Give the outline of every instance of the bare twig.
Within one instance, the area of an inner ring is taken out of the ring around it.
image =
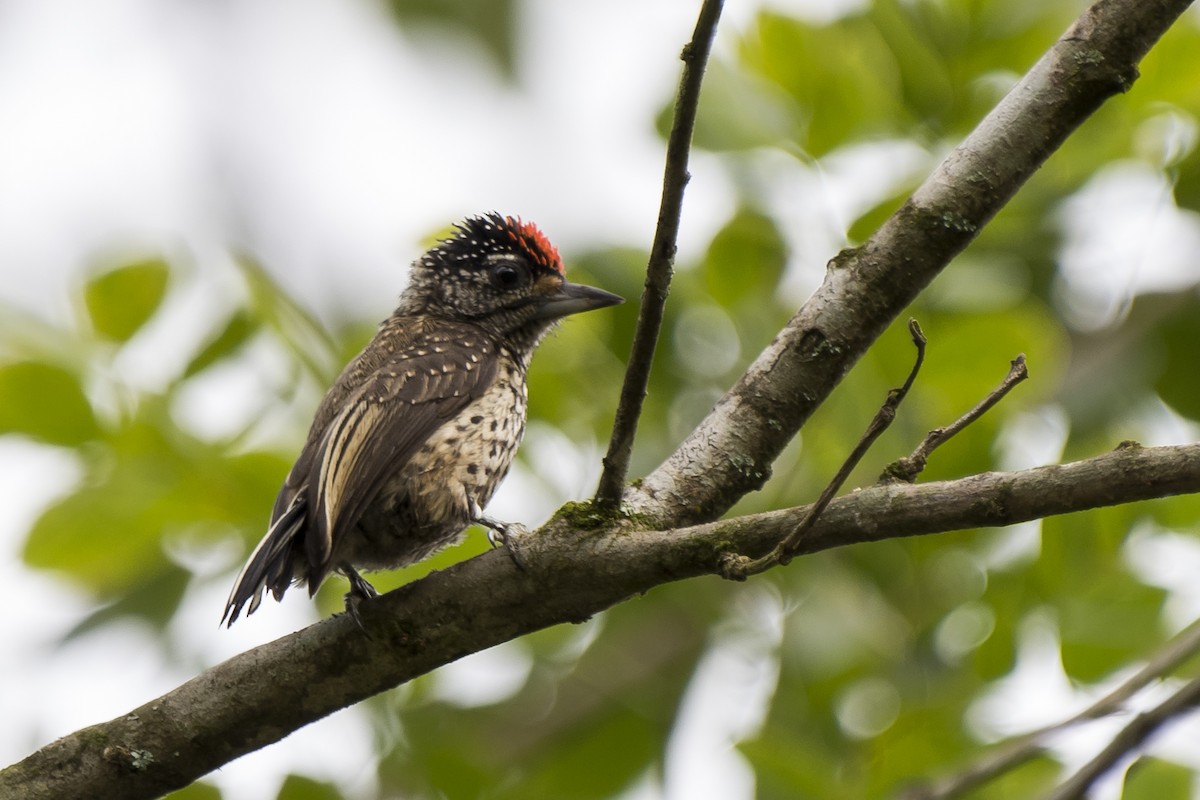
[[[812,527],[873,443],[894,421],[896,410],[911,388],[923,363],[927,341],[917,321],[910,318],[908,326],[917,353],[913,366],[905,382],[901,387],[891,390],[852,452],[798,525],[766,555],[756,559],[751,559],[742,554],[728,553],[723,556],[721,564],[722,577],[733,580],[744,580],[751,575],[758,574],[774,566],[788,563],[795,554],[798,544],[806,532]]]
[[[1163,702],[1149,711],[1139,714],[1094,758],[1049,795],[1046,800],[1076,800],[1084,797],[1094,782],[1123,758],[1141,745],[1164,724],[1176,717],[1200,705],[1200,678],[1194,678]]]
[[[646,393],[671,281],[685,186],[689,180],[688,165],[689,151],[697,112],[702,81],[723,4],[722,0],[704,0],[691,41],[680,54],[684,64],[676,103],[674,121],[667,143],[664,182],[655,236],[648,264],[639,316],[607,454],[595,498],[597,504],[607,508],[616,508],[621,500],[638,423]]]
[[[1163,678],[1200,651],[1200,618],[1190,624],[1171,639],[1139,670],[1119,686],[1084,710],[1069,719],[1034,732],[1029,735],[1039,736],[1058,731],[1074,724],[1099,718],[1123,710],[1124,704],[1138,692],[1153,681]]]
[[[961,797],[1003,774],[1022,765],[1045,751],[1044,742],[1049,735],[1079,724],[1122,711],[1127,701],[1153,681],[1163,678],[1200,651],[1200,620],[1196,620],[1161,647],[1143,667],[1106,695],[1070,718],[1022,735],[1005,743],[966,769],[946,778],[909,788],[900,795],[901,800],[954,800]]]
[[[926,466],[928,458],[935,449],[956,435],[988,411],[1002,399],[1019,383],[1029,378],[1024,354],[1020,354],[1011,362],[1009,372],[1001,384],[974,407],[949,426],[931,430],[913,453],[907,457],[895,461],[886,468],[880,479],[913,482]]]

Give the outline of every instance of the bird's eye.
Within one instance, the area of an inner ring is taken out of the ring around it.
[[[516,287],[520,283],[521,277],[520,271],[514,266],[507,264],[499,264],[492,268],[492,279],[495,285],[502,289],[511,289]]]

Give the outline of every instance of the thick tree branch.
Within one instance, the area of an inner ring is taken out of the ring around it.
[[[1020,188],[1054,150],[1110,96],[1127,90],[1137,76],[1137,63],[1189,4],[1189,0],[1100,0],[1092,5],[906,202],[865,244],[832,259],[824,282],[710,414],[665,462],[624,495],[628,510],[670,525],[715,519],[748,492],[761,488],[783,447],[878,336]]]
[[[699,102],[701,85],[723,4],[722,0],[704,0],[692,38],[681,54],[684,66],[677,97],[672,128],[667,143],[664,182],[655,236],[650,255],[637,325],[615,417],[609,449],[603,460],[603,470],[595,498],[597,504],[605,508],[615,508],[621,500],[638,423],[646,394],[672,276],[685,187],[689,179],[688,158]]]
[[[30,800],[85,796],[96,800],[150,798],[185,785],[234,758],[278,740],[302,726],[468,654],[551,625],[580,620],[667,582],[718,572],[725,550],[764,554],[808,513],[801,507],[672,530],[581,530],[567,509],[524,543],[530,569],[518,572],[506,554],[495,550],[397,589],[360,609],[370,638],[342,614],[235,657],[208,670],[173,691],[118,718],[68,735],[0,772],[0,798]],[[834,500],[798,545],[803,554],[848,544],[985,526],[1006,525],[1062,513],[1200,491],[1200,444],[1147,449],[1133,444],[1085,461],[1012,473],[989,473],[942,483],[878,485]]]

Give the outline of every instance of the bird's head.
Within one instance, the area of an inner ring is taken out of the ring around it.
[[[439,242],[414,263],[410,283],[401,301],[401,313],[416,313],[475,324],[500,338],[527,340],[532,345],[563,316],[622,303],[624,298],[600,289],[567,281],[559,252],[535,225],[491,212],[459,223],[451,236]]]

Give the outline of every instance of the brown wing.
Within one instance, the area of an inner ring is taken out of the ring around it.
[[[344,371],[318,408],[313,428],[324,433],[304,448],[278,495],[269,528],[233,584],[222,621],[231,625],[248,603],[248,614],[256,610],[268,590],[279,600],[295,578],[306,578],[313,593],[331,566],[328,562],[335,542],[354,525],[385,482],[413,454],[436,428],[482,394],[495,379],[498,368],[493,344],[479,332],[457,326],[452,330],[384,330],[392,347],[369,347]]]
[[[439,427],[484,393],[497,377],[497,361],[492,343],[481,335],[455,338],[431,335],[394,354],[363,383],[327,428],[307,474],[308,515],[305,542],[311,575],[324,577],[336,542],[348,534],[386,482],[415,454],[426,439]]]

